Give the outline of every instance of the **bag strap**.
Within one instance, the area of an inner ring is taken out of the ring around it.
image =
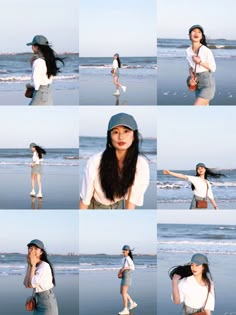
[[[204,310],[209,296],[210,290],[210,285],[208,285],[208,291],[207,296],[205,302],[203,306],[203,310]]]
[[[194,72],[193,73],[195,78],[196,74],[197,62],[196,64],[195,62]],[[195,56],[198,56],[199,52],[200,49],[202,45],[200,46],[199,47],[197,51],[197,55]]]
[[[206,182],[207,188],[206,195],[206,199],[207,201],[208,193],[208,188],[209,190],[207,179]]]

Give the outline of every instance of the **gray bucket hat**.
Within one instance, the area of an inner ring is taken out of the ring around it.
[[[44,250],[44,246],[43,242],[37,239],[32,240],[30,243],[27,244],[28,248],[30,245],[34,245],[43,250]]]
[[[201,32],[204,33],[204,30],[202,26],[197,24],[192,26],[191,26],[189,30],[189,35],[192,31],[193,30],[197,28],[198,30],[199,28]]]
[[[31,46],[37,44],[42,45],[49,46],[49,43],[46,37],[42,35],[37,35],[33,38],[32,42],[26,44],[27,46]]]
[[[38,145],[35,144],[37,143],[30,143],[30,148],[32,148]]]
[[[197,265],[206,264],[210,263],[208,262],[208,258],[205,255],[197,253],[198,254],[194,254],[191,259],[191,262],[189,263],[193,263]]]
[[[129,245],[124,245],[122,249],[123,250],[127,250],[131,251],[131,249]]]
[[[108,126],[108,131],[109,131],[117,126],[123,126],[127,127],[132,130],[138,130],[138,127],[136,122],[132,115],[131,115],[124,113],[120,113],[111,117]]]
[[[206,165],[203,163],[198,163],[196,166],[196,171],[199,167],[203,167],[206,168]]]

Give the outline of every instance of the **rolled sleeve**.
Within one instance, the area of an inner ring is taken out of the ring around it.
[[[51,270],[49,265],[48,264],[44,264],[42,268],[39,268],[37,269],[35,274],[31,281],[31,284],[33,288],[36,288],[47,289],[48,287],[49,282],[51,282]]]

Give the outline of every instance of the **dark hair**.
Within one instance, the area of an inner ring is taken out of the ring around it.
[[[180,275],[181,279],[188,277],[193,275],[191,268],[191,264],[186,264],[188,265],[181,265],[172,267],[168,272],[171,281],[174,275],[175,274]],[[203,279],[206,283],[208,287],[209,293],[211,289],[211,284],[212,276],[210,272],[208,264],[203,264],[204,270],[203,268],[202,277]]]
[[[132,252],[130,249],[128,255],[132,260],[133,262],[133,257]]]
[[[225,175],[221,173],[218,173],[211,170],[213,169],[206,168],[205,167],[206,171],[204,175],[204,177],[207,181],[208,177],[218,178],[223,177],[225,177]],[[192,190],[196,189],[195,188],[195,187],[192,183],[191,186]],[[199,176],[198,172],[197,171],[196,169],[196,175],[194,176]]]
[[[101,185],[103,191],[107,199],[114,201],[115,197],[119,198],[124,197],[128,190],[132,185],[134,181],[136,170],[136,166],[139,153],[139,134],[137,130],[134,131],[134,139],[131,146],[127,150],[122,170],[119,170],[118,161],[116,155],[116,149],[112,146],[111,137],[111,130],[107,132],[107,142],[105,151],[103,152],[99,168],[99,172]]]
[[[51,76],[55,76],[60,72],[60,68],[57,65],[57,61],[60,61],[64,66],[64,62],[62,58],[59,58],[51,47],[47,45],[41,45],[37,44],[34,46],[37,46],[42,54],[45,60],[47,68],[47,75],[49,79]]]
[[[42,148],[41,147],[36,145],[35,147],[36,151],[37,152],[40,159],[41,159],[43,154],[45,155],[46,153],[46,151]]]
[[[40,257],[41,261],[43,261],[49,264],[51,270],[52,276],[52,281],[55,287],[56,285],[55,276],[54,274],[54,270],[52,264],[48,259],[47,254],[45,250],[41,249],[42,251],[42,253]]]
[[[118,54],[113,55],[116,56],[117,56],[118,67],[121,68],[121,62]]]

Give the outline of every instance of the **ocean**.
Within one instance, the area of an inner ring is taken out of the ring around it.
[[[24,275],[27,269],[26,254],[14,253],[0,253],[0,276],[17,275]],[[52,263],[54,268],[55,274],[65,275],[68,274],[79,274],[79,256],[72,253],[68,253],[68,255],[48,255],[49,259]]]
[[[173,39],[161,38],[157,40],[157,52],[158,58],[185,58],[186,56],[185,50],[189,47],[191,43],[189,39]],[[219,58],[236,58],[236,40],[216,39],[207,40],[208,46],[212,51],[216,59]]]
[[[30,60],[32,53],[15,53],[11,54],[0,54],[0,91],[21,91],[25,89],[25,84],[30,81],[31,71]],[[61,66],[59,62],[58,64],[62,71],[54,78],[54,82],[53,84],[54,88],[59,90],[64,89],[78,89],[79,67],[79,53],[67,53],[58,56],[64,59],[65,67]]]
[[[191,184],[187,181],[176,178],[169,175],[163,175],[162,171],[158,171],[157,180],[157,197],[158,201],[164,208],[166,203],[171,203],[175,204],[182,203],[190,204],[193,195],[191,187]],[[225,205],[225,207],[234,207],[236,204],[236,169],[230,169],[226,170],[217,170],[226,176],[219,179],[210,179],[211,184],[214,197],[217,203],[219,202]],[[195,175],[195,170],[172,170],[175,172],[191,175]]]
[[[79,150],[74,148],[69,149],[69,148],[62,149],[62,148],[57,149],[53,148],[46,148],[47,154],[43,156],[43,165],[52,166],[78,166]],[[20,167],[24,166],[28,166],[32,161],[32,153],[30,149],[0,149],[0,167],[6,167],[12,165],[20,166]]]

